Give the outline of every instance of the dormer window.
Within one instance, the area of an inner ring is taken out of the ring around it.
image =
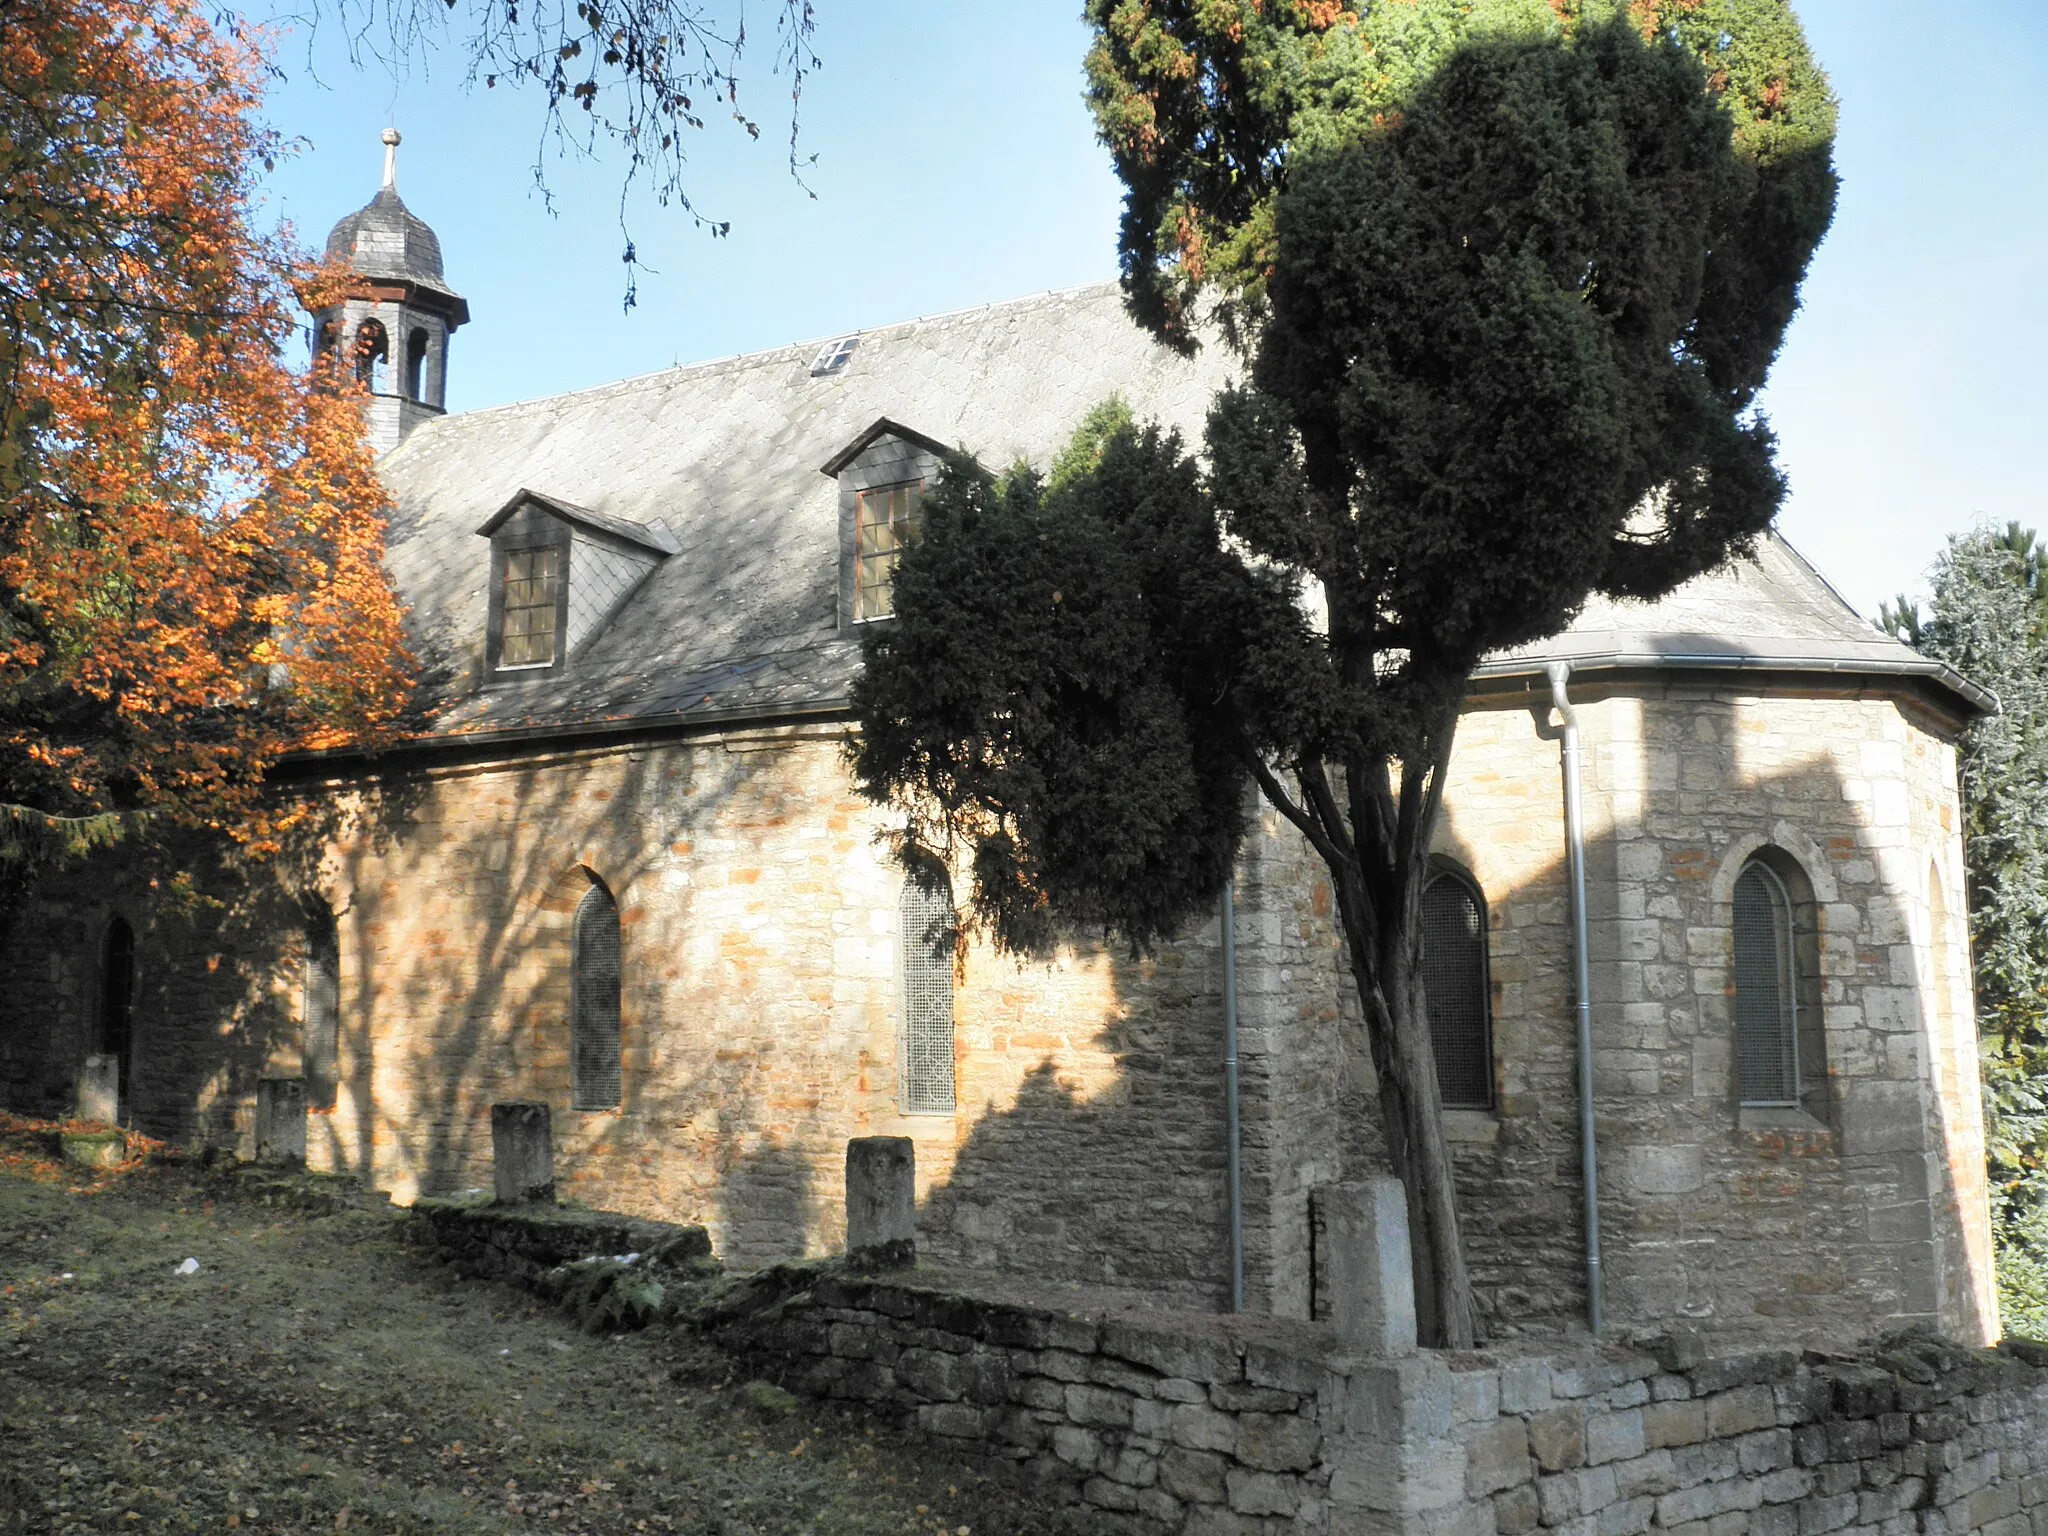
[[[647,577],[680,547],[664,524],[586,508],[539,492],[522,489],[477,531],[491,541],[485,672],[487,678],[533,677],[567,666],[597,642]]]
[[[841,626],[887,618],[894,614],[893,583],[904,550],[916,543],[923,530],[923,495],[939,472],[945,450],[939,442],[884,417],[876,421],[820,467],[822,473],[837,480],[840,491],[840,620]]]
[[[521,504],[492,534],[487,668],[493,674],[533,675],[557,668],[566,658],[571,620],[568,602],[575,555],[570,527],[533,503]]]
[[[558,637],[557,607],[562,587],[562,550],[558,547],[507,551],[505,560],[500,666],[508,669],[554,664]]]
[[[923,482],[919,480],[856,492],[855,525],[855,619],[860,620],[888,617],[893,613],[893,577],[903,550],[916,540],[921,530],[921,503]]]

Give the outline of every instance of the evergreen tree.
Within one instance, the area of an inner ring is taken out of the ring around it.
[[[2048,554],[2032,532],[2012,522],[2002,533],[1987,528],[1952,538],[1936,569],[1930,610],[1924,621],[1905,599],[1885,612],[1884,627],[1997,693],[2001,712],[1972,724],[1960,744],[1959,761],[1972,946],[2002,1304],[2008,1330],[2048,1336],[2048,579]]]
[[[1273,117],[1235,142],[1273,189],[1242,214],[1260,247],[1256,329],[1252,381],[1214,403],[1202,469],[1173,435],[1098,412],[1046,484],[1021,469],[996,482],[955,461],[897,575],[897,621],[868,631],[855,770],[866,793],[905,806],[912,863],[972,852],[972,910],[1005,946],[1042,946],[1058,920],[1092,923],[1143,945],[1211,907],[1242,837],[1249,784],[1300,831],[1328,868],[1378,1081],[1390,1160],[1408,1188],[1427,1337],[1462,1347],[1476,1336],[1422,991],[1420,896],[1466,678],[1484,654],[1561,630],[1591,591],[1650,598],[1721,562],[1768,525],[1782,495],[1770,433],[1751,408],[1832,208],[1831,105],[1782,4],[1680,5],[1667,27],[1651,5],[1518,8],[1513,27],[1478,27],[1501,8],[1422,2],[1373,12],[1403,11],[1435,39],[1402,94],[1295,143]],[[1268,68],[1258,40],[1308,8],[1125,3],[1098,11],[1105,48],[1151,59],[1130,19],[1200,30],[1216,13],[1243,10],[1237,50],[1215,33],[1214,112],[1228,118],[1234,84]],[[1783,61],[1775,107],[1752,118],[1701,53],[1746,55],[1749,39],[1689,32],[1702,13],[1765,25]],[[1361,53],[1309,94],[1384,93],[1383,73]],[[1132,284],[1138,311],[1184,342],[1175,314],[1140,268]],[[1152,153],[1175,164],[1207,165],[1195,148],[1159,141]],[[1155,130],[1201,133],[1200,108]],[[1152,207],[1150,183],[1132,183],[1133,217]],[[1779,116],[1805,124],[1798,138],[1772,132]],[[1174,281],[1199,281],[1185,250]]]
[[[1192,323],[1202,301],[1217,301],[1226,327],[1253,326],[1263,313],[1281,195],[1303,157],[1320,157],[1398,123],[1409,103],[1453,52],[1475,39],[1541,39],[1619,18],[1694,55],[1731,124],[1763,218],[1782,220],[1785,235],[1824,227],[1835,184],[1825,149],[1834,132],[1834,103],[1786,0],[1252,0],[1086,0],[1097,35],[1087,61],[1090,106],[1127,191],[1119,244],[1130,305],[1139,320],[1182,346],[1193,343]],[[1766,306],[1752,317],[1761,335],[1783,326],[1804,261],[1797,238],[1782,242],[1776,268],[1717,263],[1726,301]]]

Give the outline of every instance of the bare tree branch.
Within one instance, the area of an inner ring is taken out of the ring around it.
[[[313,41],[324,23],[340,28],[349,60],[358,68],[376,65],[398,79],[446,45],[460,53],[469,86],[539,89],[542,113],[532,169],[537,187],[551,208],[549,162],[572,156],[596,159],[606,140],[626,152],[618,207],[628,309],[635,303],[640,261],[628,214],[630,194],[645,185],[661,207],[679,207],[698,228],[716,237],[729,233],[730,221],[700,209],[687,186],[688,136],[721,116],[750,139],[760,139],[763,119],[742,104],[743,66],[749,57],[748,0],[392,0],[306,0],[310,8],[288,19],[307,35],[309,66]],[[804,82],[822,64],[814,49],[816,21],[812,0],[767,0],[773,20],[773,51],[765,57],[767,73],[789,80],[788,173],[811,196],[803,176],[816,157],[801,154],[800,113]]]

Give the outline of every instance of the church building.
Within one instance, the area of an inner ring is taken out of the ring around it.
[[[988,467],[1049,462],[1091,407],[1112,396],[1194,438],[1234,360],[1220,345],[1183,359],[1135,327],[1111,283],[829,337],[514,405],[446,414],[451,335],[470,319],[432,231],[400,201],[388,158],[383,189],[328,241],[360,280],[315,322],[316,344],[360,357],[392,512],[387,557],[421,665],[422,728],[383,754],[308,753],[280,769],[277,791],[318,807],[314,835],[267,866],[196,862],[204,902],[171,902],[143,866],[109,858],[49,880],[3,938],[12,980],[0,999],[0,1103],[62,1112],[88,1054],[121,1057],[125,1119],[151,1136],[248,1148],[259,1079],[304,1078],[311,1166],[356,1174],[399,1200],[490,1186],[490,1105],[533,1097],[551,1104],[562,1194],[595,1206],[704,1225],[732,1266],[838,1250],[845,1141],[885,1133],[916,1144],[920,1253],[930,1262],[1104,1288],[1154,1305],[1225,1310],[1238,1269],[1246,1311],[1316,1316],[1320,1191],[1382,1167],[1376,1099],[1322,869],[1289,827],[1265,813],[1241,854],[1229,909],[1140,959],[1079,934],[1044,963],[996,955],[891,861],[887,814],[855,794],[845,754],[863,625],[889,622],[891,573],[944,449],[962,445]],[[1566,634],[1486,663],[1472,679],[1426,899],[1432,1021],[1483,1333],[1580,1328],[1587,1308],[1574,920],[1560,696],[1577,731],[1599,1232],[1610,1328],[1678,1321],[1746,1340],[1852,1336],[1921,1321],[1968,1340],[1996,1337],[1956,775],[1957,732],[1995,703],[1966,679],[1877,632],[1774,535],[1746,558],[1650,606],[1594,601]]]

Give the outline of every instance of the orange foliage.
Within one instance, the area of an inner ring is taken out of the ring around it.
[[[1357,14],[1342,0],[1297,0],[1292,10],[1296,24],[1311,32],[1327,32],[1342,23],[1356,24]]]
[[[274,161],[276,141],[255,119],[264,59],[255,40],[222,32],[211,9],[185,0],[0,0],[0,502],[0,800],[58,816],[148,808],[196,824],[257,829],[263,772],[290,749],[378,737],[398,715],[410,668],[382,558],[385,499],[373,471],[354,388],[286,365],[299,326],[293,285],[334,281],[304,268],[288,237],[255,229],[257,175]]]

